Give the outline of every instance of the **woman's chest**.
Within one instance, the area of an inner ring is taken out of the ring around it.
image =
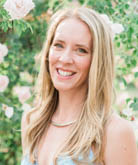
[[[38,147],[37,155],[38,163],[40,165],[49,165],[53,163],[53,158],[56,153],[61,145],[63,145],[67,136],[69,132],[69,129],[67,128],[60,128],[52,126],[50,126],[48,130],[45,133],[41,139],[39,144]]]

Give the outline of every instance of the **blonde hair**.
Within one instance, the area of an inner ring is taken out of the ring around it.
[[[92,52],[92,61],[89,73],[88,82],[88,91],[86,99],[81,113],[78,122],[76,123],[66,141],[57,152],[54,158],[55,165],[58,156],[63,156],[68,155],[75,161],[79,163],[81,161],[76,159],[78,156],[83,154],[85,159],[85,157],[93,145],[96,150],[95,150],[93,162],[103,162],[102,157],[104,146],[103,142],[105,126],[106,123],[112,113],[111,106],[112,102],[113,90],[114,68],[114,60],[113,53],[112,36],[110,28],[102,18],[97,12],[89,8],[83,6],[81,7],[69,8],[65,8],[58,11],[54,14],[51,20],[49,28],[47,33],[47,37],[41,52],[41,63],[39,76],[38,76],[36,100],[37,104],[31,112],[28,112],[27,117],[28,125],[24,141],[25,143],[25,150],[29,149],[30,156],[33,158],[33,153],[36,146],[39,141],[44,133],[48,128],[52,117],[56,109],[58,101],[58,91],[54,88],[49,72],[49,65],[48,61],[49,49],[54,37],[55,32],[57,27],[62,20],[72,17],[84,22],[90,29],[93,41]],[[31,114],[37,113],[35,119],[31,120]],[[83,159],[82,162],[86,162]]]

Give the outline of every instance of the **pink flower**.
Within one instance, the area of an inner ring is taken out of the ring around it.
[[[8,77],[4,75],[0,75],[0,92],[3,92],[7,87],[9,82],[9,78]]]
[[[8,12],[11,17],[12,20],[16,19],[20,19],[26,16],[30,11],[31,10],[35,7],[35,5],[32,0],[7,0],[4,5],[4,7],[3,5],[4,9]]]
[[[14,86],[13,92],[14,90],[15,94],[17,94],[19,100],[22,104],[31,97],[30,88],[27,86],[21,86],[23,87],[16,86],[15,88]]]
[[[4,59],[4,55],[5,57],[8,53],[8,49],[6,45],[0,43],[0,63],[2,63]]]

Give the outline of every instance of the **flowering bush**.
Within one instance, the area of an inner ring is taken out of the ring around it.
[[[124,31],[124,28],[122,24],[117,23],[113,23],[106,14],[101,14],[101,16],[104,20],[111,28],[113,35],[114,36],[116,35],[114,34],[119,34]]]
[[[47,22],[52,14],[58,6],[67,5],[68,0],[32,0],[1,0],[0,3],[0,72],[0,123],[0,164],[5,164],[16,165],[20,164],[21,156],[21,149],[20,128],[21,116],[24,111],[30,110],[33,104],[33,89],[35,82],[35,78],[39,69],[38,56],[37,56],[42,46],[44,40],[47,27]],[[138,114],[138,89],[137,91],[138,83],[137,78],[138,78],[137,55],[137,34],[136,30],[137,26],[136,24],[137,10],[131,1],[127,0],[118,0],[111,2],[112,1],[100,0],[95,1],[89,0],[80,0],[80,4],[85,4],[100,12],[105,22],[110,25],[113,33],[116,62],[116,74],[115,87],[117,91],[117,98],[114,107],[121,116],[132,122],[138,140],[138,124],[137,120]]]
[[[2,92],[7,88],[9,81],[8,77],[3,75],[0,75],[0,92]]]
[[[12,20],[16,19],[20,19],[25,17],[29,12],[31,10],[35,7],[34,2],[33,4],[32,0],[7,0],[4,5],[5,6],[3,6],[6,11],[8,11],[9,15],[10,15]]]
[[[15,92],[13,93],[17,94],[18,98],[21,104],[22,102],[22,104],[31,97],[30,88],[27,86],[23,86],[21,87],[15,87],[14,90]]]
[[[0,62],[1,64],[4,60],[4,55],[5,57],[8,53],[8,49],[7,46],[0,43]]]

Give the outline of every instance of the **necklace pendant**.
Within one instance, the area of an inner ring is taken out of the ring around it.
[[[51,124],[54,126],[59,127],[63,127],[68,126],[73,124],[78,120],[76,120],[69,122],[65,123],[61,124],[63,123],[58,123],[54,121],[51,120]]]

